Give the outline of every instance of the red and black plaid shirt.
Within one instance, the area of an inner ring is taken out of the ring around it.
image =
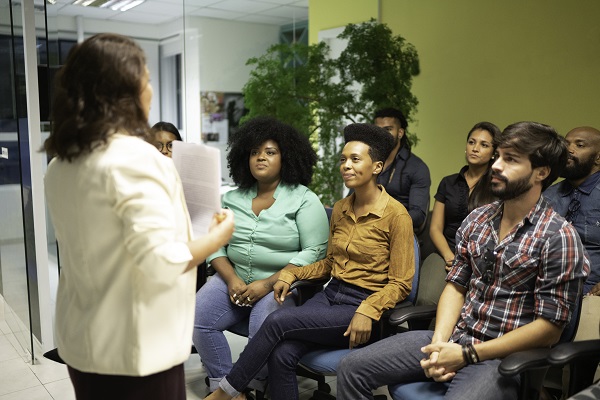
[[[445,280],[467,288],[465,302],[450,341],[463,343],[484,341],[499,337],[540,317],[560,326],[567,324],[590,267],[581,241],[574,228],[555,212],[541,196],[540,199],[525,218],[499,243],[498,235],[504,202],[498,201],[474,210],[463,222],[457,233],[456,255],[453,267]],[[490,271],[485,279],[486,270]],[[487,252],[487,261],[483,258]]]

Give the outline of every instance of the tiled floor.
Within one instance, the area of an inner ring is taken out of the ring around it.
[[[0,305],[0,400],[75,400],[74,394],[65,366],[46,359],[40,356],[33,365],[28,356],[21,348],[4,319],[1,303]],[[197,354],[193,354],[185,364],[187,395],[188,400],[203,399],[208,393],[204,380],[206,374]],[[300,400],[309,400],[316,387],[314,381],[300,378],[299,384],[301,393]],[[234,355],[240,352],[246,339],[232,334],[228,336]],[[335,392],[335,377],[329,381],[333,395]],[[375,393],[382,394],[387,394],[387,389],[381,388]]]

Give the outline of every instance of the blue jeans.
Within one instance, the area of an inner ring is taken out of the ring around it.
[[[268,315],[281,307],[275,300],[272,292],[268,294],[257,302],[251,307],[243,307],[233,304],[230,300],[227,285],[219,275],[215,274],[201,287],[196,296],[196,307],[194,328],[192,340],[205,367],[209,378],[211,391],[216,390],[221,379],[231,371],[232,365],[232,357],[229,345],[223,332],[235,325],[248,320],[248,336],[250,340],[261,326]],[[257,374],[256,380],[249,386],[256,389],[263,390],[266,382],[267,372],[266,368]],[[294,306],[294,300],[290,295],[283,306]]]
[[[420,365],[420,361],[424,356],[420,349],[431,342],[433,331],[411,331],[386,338],[351,353],[342,359],[337,374],[337,400],[348,400],[373,399],[372,391],[381,386],[406,382],[433,381],[426,377]],[[501,360],[495,359],[475,364],[468,365],[458,371],[453,380],[445,384],[448,388],[444,399],[510,400],[518,398],[519,379],[503,378],[497,369]]]
[[[333,279],[322,292],[318,293],[304,304],[298,307],[281,309],[269,315],[257,333],[248,344],[229,374],[220,382],[220,387],[231,396],[235,396],[245,389],[254,376],[268,363],[270,392],[272,400],[291,400],[298,399],[298,388],[296,376],[296,368],[298,361],[305,353],[318,346],[329,346],[346,347],[350,344],[348,338],[343,336],[357,308],[372,292],[362,288]]]

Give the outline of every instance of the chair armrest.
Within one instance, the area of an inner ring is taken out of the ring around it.
[[[318,292],[322,290],[323,286],[328,282],[330,278],[318,278],[320,279],[308,280],[298,280],[292,283],[289,290],[297,289],[296,305],[301,305],[313,296]]]
[[[437,305],[424,305],[422,306],[406,307],[398,309],[391,314],[389,320],[390,325],[394,326],[398,326],[402,324],[411,320],[420,319],[427,319],[431,320],[435,317],[437,309]]]
[[[298,288],[300,289],[306,287],[313,287],[317,286],[321,287],[327,283],[330,279],[331,278],[318,278],[320,279],[302,280],[297,280],[292,283],[289,290],[297,289]]]
[[[573,361],[584,358],[596,358],[600,357],[600,340],[588,340],[586,341],[572,342],[560,344],[553,348],[548,358],[551,365],[557,366],[561,366],[572,363]]]
[[[516,376],[527,370],[534,369],[545,368],[549,367],[548,355],[550,354],[551,350],[550,348],[537,348],[513,353],[503,359],[498,367],[498,371],[505,377],[511,377]]]
[[[593,383],[595,374],[600,358],[600,340],[596,340],[562,343],[553,348],[548,358],[551,365],[556,366],[561,366],[569,364],[569,377],[568,396],[571,396],[581,391]]]

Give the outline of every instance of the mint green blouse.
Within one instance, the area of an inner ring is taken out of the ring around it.
[[[302,185],[292,186],[280,182],[274,194],[275,201],[272,206],[264,210],[257,216],[252,212],[252,200],[257,194],[256,185],[248,190],[238,189],[225,193],[222,200],[223,207],[233,210],[235,221],[235,230],[229,244],[207,258],[208,263],[218,257],[226,256],[234,266],[236,273],[246,284],[269,277],[290,263],[299,266],[307,265],[319,260],[325,256],[327,246],[329,226],[326,212],[318,197],[309,189]]]

